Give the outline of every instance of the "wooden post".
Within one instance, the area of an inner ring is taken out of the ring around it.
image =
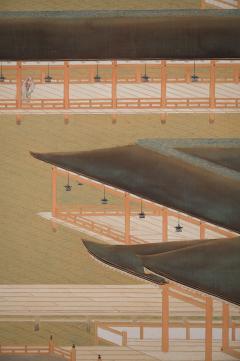
[[[190,326],[188,321],[186,319],[185,323],[186,333],[186,340],[190,340]]]
[[[22,118],[21,115],[17,114],[16,117],[16,123],[17,125],[21,125]]]
[[[229,305],[225,303],[223,303],[222,316],[222,349],[223,351],[229,348]]]
[[[205,320],[205,361],[212,361],[212,327],[213,307],[213,302],[211,297],[206,297],[205,313],[206,311]]]
[[[71,361],[76,361],[76,351],[75,344],[72,345],[71,354]]]
[[[95,65],[89,65],[88,67],[89,77],[89,81],[90,83],[94,83],[95,69],[96,68]]]
[[[192,68],[191,64],[186,64],[185,67],[185,80],[187,84],[188,82],[188,85],[191,81],[191,66]]]
[[[136,64],[135,67],[135,78],[137,83],[140,83],[141,81],[141,73],[142,65],[140,64]]]
[[[237,84],[239,84],[239,66],[235,66],[233,69],[233,81]]]
[[[54,344],[53,337],[51,334],[49,341],[49,353],[53,353],[54,351]]]
[[[166,62],[167,61],[163,60],[161,62],[161,107],[164,108],[166,107],[166,103],[167,85],[167,67]]]
[[[52,217],[56,217],[57,200],[57,172],[56,167],[53,167],[52,170]]]
[[[167,208],[163,208],[162,213],[162,241],[164,242],[168,241],[168,212]]]
[[[166,124],[167,114],[166,112],[161,112],[160,116],[161,124]]]
[[[64,108],[67,109],[69,108],[69,88],[70,78],[69,63],[68,61],[64,61]]]
[[[130,215],[131,210],[130,209],[130,194],[126,192],[124,196],[124,205],[125,223],[125,243],[128,244],[130,243]]]
[[[113,108],[117,108],[117,60],[113,60],[112,63],[112,106]]]
[[[140,328],[140,340],[143,340],[144,338],[144,327],[141,323]]]
[[[122,331],[122,346],[127,346],[127,340],[128,342],[127,333],[126,331]]]
[[[209,115],[209,124],[213,124],[215,120],[215,112],[210,112]]]
[[[206,230],[205,223],[201,222],[200,223],[200,239],[203,240],[206,238]]]
[[[16,108],[18,109],[22,107],[22,65],[20,61],[17,62],[16,73]]]
[[[211,109],[214,109],[216,107],[215,104],[215,95],[216,77],[216,62],[215,60],[211,60],[210,67],[210,81],[209,98],[209,104]]]
[[[169,286],[170,285],[166,284],[162,286],[162,351],[164,352],[168,352],[169,350]]]

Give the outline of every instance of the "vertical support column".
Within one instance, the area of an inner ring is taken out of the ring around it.
[[[169,286],[170,285],[166,284],[162,286],[162,351],[164,352],[168,352],[169,350]]]
[[[128,244],[130,243],[130,212],[131,214],[130,205],[130,194],[126,192],[124,196],[124,205],[125,223],[125,243]]]
[[[235,65],[233,68],[233,81],[237,84],[239,84],[239,65]]]
[[[136,82],[139,83],[141,82],[141,75],[142,65],[140,64],[136,64],[135,67],[135,74]]]
[[[53,353],[54,351],[54,344],[53,337],[51,334],[49,341],[49,353]]]
[[[184,64],[185,70],[185,80],[187,84],[191,83],[191,71],[192,65],[190,64]]]
[[[216,79],[216,62],[215,60],[211,60],[210,67],[210,81],[209,98],[209,104],[211,109],[214,109],[216,107],[215,102],[215,97]]]
[[[57,171],[56,167],[53,167],[52,170],[52,217],[56,217],[57,201]]]
[[[225,303],[223,303],[222,316],[222,349],[223,351],[229,348],[229,305]]]
[[[167,65],[165,60],[162,60],[161,63],[161,107],[164,108],[166,107],[166,103],[167,87]]]
[[[206,229],[205,224],[204,222],[200,222],[200,227],[199,225],[200,231],[200,239],[203,240],[206,238]]]
[[[76,361],[76,349],[75,344],[72,345],[71,354],[71,361]]]
[[[140,326],[140,340],[143,340],[144,338],[144,326],[142,323]]]
[[[69,88],[70,78],[69,63],[68,61],[64,61],[64,109],[68,109],[69,107]]]
[[[88,67],[89,77],[89,81],[90,83],[94,83],[94,79],[95,69],[96,68],[95,65],[89,65]]]
[[[17,62],[16,73],[16,108],[19,109],[22,107],[22,65],[20,61]]]
[[[117,108],[117,60],[113,60],[112,63],[112,106],[113,108]]]
[[[213,308],[213,302],[211,297],[206,297],[206,304],[205,313],[206,311],[205,318],[205,361],[212,361],[212,328]]]
[[[162,241],[164,242],[168,241],[168,212],[167,208],[163,208],[162,213]]]

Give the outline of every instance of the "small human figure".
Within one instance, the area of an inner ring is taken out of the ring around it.
[[[30,100],[32,92],[34,91],[35,85],[33,80],[30,76],[26,78],[23,83],[22,90],[23,99]]]

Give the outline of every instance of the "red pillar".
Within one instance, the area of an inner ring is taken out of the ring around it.
[[[162,286],[162,351],[164,352],[168,352],[169,350],[169,286],[170,285],[166,284]]]
[[[203,240],[206,238],[206,228],[204,223],[202,222],[200,222],[200,239]]]
[[[211,60],[210,69],[210,83],[209,96],[209,100],[210,108],[213,109],[216,107],[215,102],[215,97],[216,79],[216,62],[215,60]]]
[[[167,208],[164,208],[162,211],[162,241],[164,242],[168,241],[168,212]]]
[[[117,60],[113,60],[112,63],[112,106],[113,108],[117,108]]]
[[[56,217],[57,201],[57,171],[56,167],[53,167],[52,170],[52,217]]]
[[[223,351],[229,348],[229,305],[225,303],[223,303],[222,318],[222,347]]]
[[[212,328],[213,308],[213,302],[211,297],[206,297],[206,304],[205,313],[206,311],[205,318],[205,361],[212,361]]]
[[[164,60],[162,60],[161,65],[161,107],[164,108],[166,107],[166,103],[167,87],[167,68],[166,61]]]
[[[22,65],[20,61],[17,62],[16,73],[16,108],[18,109],[22,107]]]
[[[68,61],[64,61],[64,108],[67,109],[69,108],[69,84],[70,74],[69,67],[69,63]]]
[[[130,194],[126,192],[124,196],[124,205],[125,223],[125,243],[128,244],[130,243]]]

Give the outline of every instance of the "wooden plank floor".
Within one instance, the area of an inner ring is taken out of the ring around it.
[[[161,317],[161,290],[156,286],[148,284],[142,285],[0,285],[0,317],[15,316],[57,316],[65,317],[72,316],[112,316],[157,317]],[[196,307],[171,298],[170,301],[170,313],[171,317],[204,317],[204,312]],[[221,314],[221,303],[214,300],[214,315],[219,317]],[[240,317],[240,309],[232,307],[231,316]]]
[[[117,90],[118,98],[160,98],[161,95],[160,84],[156,83],[141,83],[137,84],[119,84]],[[98,83],[96,84],[70,84],[70,99],[96,99],[111,98],[111,84],[102,84]],[[167,88],[167,98],[207,98],[209,95],[209,84],[202,83],[176,84],[168,83]],[[37,84],[31,98],[34,99],[59,99],[63,98],[63,84],[56,84],[53,83],[49,84]],[[230,83],[221,83],[216,85],[216,97],[223,98],[239,98],[240,94],[240,84]],[[16,84],[1,83],[0,88],[0,99],[14,99],[16,94]]]
[[[161,345],[159,341],[153,340],[147,340],[141,341],[132,339],[134,340],[129,340],[128,345],[131,348],[141,353],[145,354],[162,361],[204,361],[205,353],[204,349],[205,345],[204,341],[188,340],[189,341],[182,340],[178,340],[170,341],[170,345],[169,352],[165,353],[161,351]],[[231,361],[236,359],[221,352],[221,344],[218,342],[213,342],[213,361]]]

